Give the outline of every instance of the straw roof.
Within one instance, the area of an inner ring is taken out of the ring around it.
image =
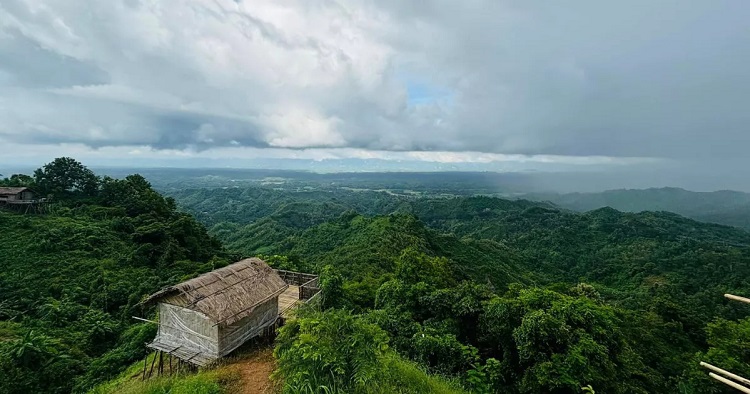
[[[0,195],[14,195],[30,189],[26,187],[0,187]]]
[[[280,276],[262,260],[257,258],[249,258],[230,265],[204,274],[176,285],[165,288],[147,298],[143,303],[163,302],[180,306],[203,313],[217,324],[228,325],[240,320],[245,317],[252,314],[256,306],[282,293],[289,287]]]

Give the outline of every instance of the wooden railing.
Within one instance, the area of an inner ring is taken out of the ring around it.
[[[277,269],[276,272],[287,284],[297,286],[299,287],[299,299],[306,302],[320,292],[319,283],[319,278],[317,275]]]

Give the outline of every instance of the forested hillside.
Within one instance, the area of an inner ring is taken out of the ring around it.
[[[0,225],[5,230],[0,245],[0,393],[51,392],[117,392],[118,387],[132,387],[126,368],[147,354],[143,344],[154,336],[153,327],[134,323],[130,316],[144,313],[137,304],[146,294],[244,256],[262,255],[274,267],[319,273],[324,294],[321,311],[306,310],[280,330],[274,353],[278,369],[273,376],[282,392],[384,393],[388,392],[565,393],[724,393],[697,365],[702,359],[750,376],[750,307],[726,302],[722,293],[750,294],[750,233],[732,227],[701,223],[667,212],[623,213],[607,207],[581,214],[545,203],[484,197],[427,198],[386,191],[331,189],[278,190],[272,186],[208,189],[171,189],[167,198],[162,197],[138,174],[119,179],[97,176],[72,159],[58,159],[29,176],[15,176],[2,181],[2,186],[28,186],[49,199],[44,215],[0,211]],[[134,391],[205,384],[212,393],[224,390],[218,374],[205,374],[183,381],[161,381]]]
[[[566,208],[583,212],[604,207],[610,207],[623,211],[631,212],[652,211],[669,211],[701,221],[716,223],[750,229],[750,194],[734,191],[694,192],[677,188],[652,188],[639,190],[613,190],[597,193],[541,194],[531,194],[524,197],[536,200],[547,200]]]
[[[392,348],[436,373],[461,378],[469,389],[480,392],[576,392],[588,384],[600,392],[722,392],[696,369],[700,358],[731,365],[742,374],[750,372],[742,347],[750,340],[742,333],[750,323],[745,319],[749,308],[724,301],[723,292],[750,294],[750,234],[734,228],[697,222],[671,213],[625,213],[606,208],[580,214],[546,204],[485,197],[417,198],[374,192],[292,192],[258,188],[186,190],[172,194],[180,204],[211,226],[210,231],[237,253],[279,255],[278,265],[322,273],[332,279],[327,305],[352,310],[387,332]],[[721,335],[734,338],[732,342],[723,341]]]
[[[168,284],[227,263],[220,243],[206,233],[204,227],[188,215],[177,211],[173,200],[159,196],[142,177],[135,175],[122,179],[100,178],[73,159],[56,159],[30,176],[17,176],[1,181],[0,186],[32,186],[37,193],[50,199],[49,213],[39,215],[0,210],[0,224],[3,234],[0,238],[0,393],[58,393],[81,392],[118,374],[126,366],[145,355],[144,343],[154,336],[154,326],[135,323],[131,316],[142,314],[138,305],[142,297]]]

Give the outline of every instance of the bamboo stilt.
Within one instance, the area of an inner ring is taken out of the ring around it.
[[[750,380],[715,366],[704,362],[700,362],[700,365],[719,374],[723,375],[736,381],[750,386]]]
[[[738,296],[730,294],[724,294],[724,298],[725,297],[732,300],[739,301],[745,303],[750,303],[750,299],[743,297]]]
[[[152,376],[155,360],[156,362],[156,355],[154,352],[154,357],[153,357],[150,369],[148,376],[150,378]]]
[[[718,381],[719,381],[744,393],[750,394],[750,389],[735,382],[718,375],[715,374],[711,372],[709,375],[711,377]]]

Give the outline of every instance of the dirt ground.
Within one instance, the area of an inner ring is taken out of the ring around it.
[[[228,369],[238,372],[240,376],[240,381],[237,386],[237,394],[271,394],[275,393],[274,385],[269,378],[275,367],[275,362],[272,353],[272,349],[266,348],[255,352],[252,356],[235,361],[227,366]]]

